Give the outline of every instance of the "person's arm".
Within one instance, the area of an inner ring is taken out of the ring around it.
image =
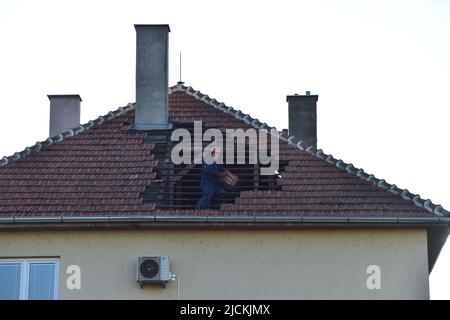
[[[203,171],[205,175],[216,178],[218,177],[220,178],[224,176],[224,173],[219,166],[215,166],[206,164],[203,167]]]
[[[218,176],[221,180],[225,175],[225,172],[222,165],[218,164],[217,163],[216,167],[218,171]]]

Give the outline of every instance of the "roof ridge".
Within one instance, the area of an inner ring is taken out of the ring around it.
[[[100,125],[106,121],[109,121],[117,117],[126,113],[134,108],[134,104],[130,103],[124,107],[120,107],[114,111],[110,111],[108,114],[100,116],[97,119],[88,121],[88,122],[79,126],[68,130],[48,138],[44,141],[37,142],[35,145],[27,147],[23,150],[12,155],[8,156],[4,156],[0,161],[0,167],[6,166],[11,163],[27,157],[28,155],[35,154],[42,150],[60,142],[67,138],[76,136],[86,131],[96,127]]]
[[[363,169],[354,167],[352,163],[346,163],[340,159],[335,159],[331,154],[327,154],[321,149],[316,150],[313,146],[309,146],[301,140],[291,135],[287,135],[273,127],[271,127],[255,118],[221,102],[202,93],[198,90],[186,86],[182,83],[177,83],[176,85],[169,88],[169,94],[179,91],[194,97],[198,100],[203,102],[223,112],[227,113],[257,129],[273,130],[277,130],[277,137],[282,141],[294,147],[328,163],[335,166],[339,169],[370,183],[377,187],[400,197],[405,200],[413,202],[417,207],[422,208],[438,216],[450,216],[450,212],[446,210],[440,205],[436,205],[429,199],[422,199],[419,194],[414,194],[405,189],[398,188],[395,184],[388,184],[385,179],[380,179],[371,174],[365,173]]]

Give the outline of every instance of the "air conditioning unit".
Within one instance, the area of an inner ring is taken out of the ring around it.
[[[170,270],[169,256],[139,256],[137,262],[137,281],[142,288],[144,284],[160,284],[163,288],[167,282],[172,280],[173,276]]]

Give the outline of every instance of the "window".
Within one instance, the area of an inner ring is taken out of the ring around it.
[[[24,259],[4,260],[0,259],[0,300],[12,300],[16,299],[25,300],[52,300],[57,299],[59,260],[54,259]]]

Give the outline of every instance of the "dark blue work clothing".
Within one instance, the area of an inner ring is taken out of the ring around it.
[[[202,168],[201,182],[202,192],[202,198],[198,202],[195,208],[196,210],[205,209],[209,208],[211,205],[211,201],[218,199],[220,195],[224,190],[221,183],[219,174],[222,170],[222,166],[216,163],[210,164],[203,163]]]

